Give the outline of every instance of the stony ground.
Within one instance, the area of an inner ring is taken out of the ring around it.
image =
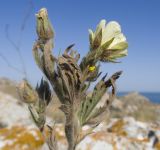
[[[125,118],[121,119],[112,119],[108,125],[105,123],[100,124],[94,131],[95,133],[92,134],[88,136],[77,146],[76,150],[160,150],[160,143],[158,140],[155,144],[156,139],[160,139],[160,129],[159,127],[154,125],[136,121],[132,118]],[[9,127],[0,129],[0,149],[3,150],[38,150],[36,149],[43,150],[48,150],[46,146],[44,144],[43,138],[41,134],[38,129],[34,127],[16,125]],[[56,132],[56,137],[58,140],[59,149],[62,150],[66,150],[67,148],[67,143],[65,139],[64,130],[62,124],[58,124],[55,126]],[[90,127],[84,127],[84,133],[86,131],[85,130],[89,128]],[[153,135],[151,136],[148,135],[152,133]]]
[[[159,117],[160,119],[159,110],[159,106],[151,103],[144,97],[136,93],[132,93],[124,97],[116,100],[115,100],[112,106],[111,111],[111,115],[112,117],[95,128],[94,133],[89,135],[78,145],[76,150],[160,150],[160,130]],[[41,134],[34,124],[31,118],[26,105],[22,103],[17,99],[15,95],[9,94],[5,85],[5,90],[0,91],[0,150],[48,150],[47,146],[44,143],[43,138]],[[52,105],[49,106],[50,112],[48,112],[50,117],[55,117],[54,119],[58,122],[55,127],[56,133],[56,137],[58,140],[59,150],[67,150],[67,143],[65,139],[64,130],[62,123],[64,120],[63,115],[58,113],[54,116],[51,115],[53,111],[51,108],[53,109]],[[90,128],[89,126],[85,126],[83,129],[84,133],[86,129]],[[52,119],[48,118],[48,122]]]

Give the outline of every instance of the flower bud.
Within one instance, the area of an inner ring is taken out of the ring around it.
[[[38,98],[38,94],[36,92],[26,80],[24,80],[19,84],[18,88],[18,92],[20,96],[21,99],[26,103],[35,103],[36,102]]]
[[[36,13],[37,25],[37,32],[39,39],[45,40],[50,39],[54,37],[54,33],[53,28],[48,17],[47,9],[46,8],[42,8],[38,13],[37,15]]]

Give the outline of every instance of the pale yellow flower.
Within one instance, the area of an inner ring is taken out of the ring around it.
[[[118,22],[114,21],[112,21],[107,24],[106,21],[107,20],[101,20],[97,27],[95,32],[93,32],[90,28],[89,30],[90,44],[91,50],[95,50],[101,48],[101,49],[106,51],[107,55],[104,56],[109,57],[107,58],[105,60],[107,61],[108,58],[113,58],[115,59],[117,58],[126,56],[128,53],[127,49],[128,45],[126,38],[124,35],[121,31],[121,27]]]

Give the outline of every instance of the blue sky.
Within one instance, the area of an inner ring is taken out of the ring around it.
[[[35,14],[40,8],[45,7],[47,8],[56,33],[55,41],[56,45],[53,52],[56,56],[61,48],[62,52],[68,45],[74,43],[76,44],[75,49],[83,56],[87,53],[89,45],[88,38],[88,29],[90,28],[95,29],[98,22],[102,19],[109,21],[115,20],[121,24],[123,33],[125,34],[129,43],[129,47],[128,49],[129,55],[121,60],[123,62],[119,64],[102,64],[102,69],[105,74],[106,71],[110,75],[116,71],[123,70],[124,72],[117,84],[119,91],[155,91],[160,92],[160,68],[160,45],[160,4],[160,0],[82,0],[34,0],[33,3],[34,7],[26,21],[24,30],[21,37],[20,34],[20,29],[25,16],[29,7],[29,0],[6,0],[1,2],[0,7],[0,54],[6,57],[10,63],[12,65],[20,69],[22,65],[17,53],[6,37],[5,28],[6,24],[8,24],[10,37],[17,43],[21,38],[21,51],[25,64],[29,81],[34,84],[39,81],[42,75],[41,73],[35,64],[32,55],[32,47],[33,43],[36,38],[35,25]],[[7,66],[6,62],[0,57],[0,77],[6,77],[20,81],[24,76]]]

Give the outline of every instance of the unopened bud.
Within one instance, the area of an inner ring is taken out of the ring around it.
[[[38,94],[36,92],[26,80],[24,80],[19,84],[18,88],[18,92],[20,96],[21,99],[26,103],[35,103],[36,102],[38,98]]]
[[[42,8],[38,13],[37,15],[36,13],[37,25],[37,33],[39,38],[43,40],[45,40],[50,39],[54,37],[54,33],[53,28],[48,17],[47,9],[46,8]]]

